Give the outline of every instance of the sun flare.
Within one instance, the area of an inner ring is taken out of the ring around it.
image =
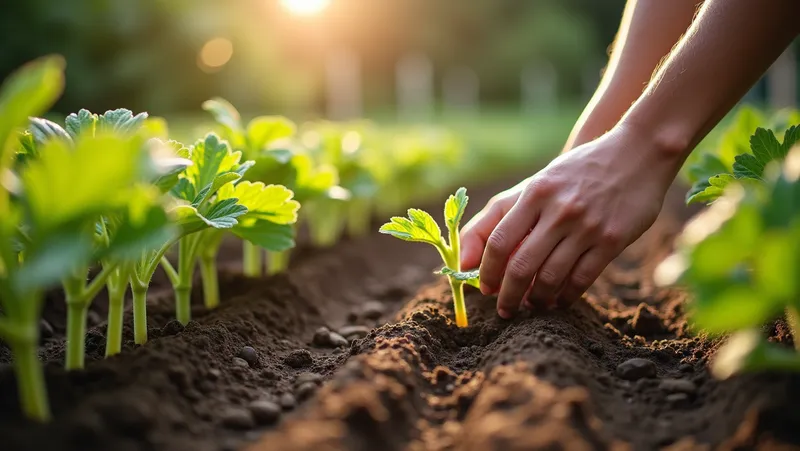
[[[308,16],[318,14],[328,7],[332,0],[281,0],[282,5],[290,12],[297,15]]]

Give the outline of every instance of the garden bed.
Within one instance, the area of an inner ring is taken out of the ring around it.
[[[19,414],[14,376],[9,365],[0,368],[0,431],[3,450],[213,450],[224,449],[291,450],[587,449],[624,448],[644,449],[747,448],[784,444],[800,445],[800,414],[793,408],[800,397],[798,378],[781,375],[742,376],[721,383],[711,378],[705,366],[719,343],[688,334],[684,310],[685,292],[656,288],[650,279],[654,265],[667,254],[687,215],[680,190],[675,190],[656,226],[606,270],[585,299],[567,310],[523,313],[511,322],[496,316],[492,299],[468,288],[467,303],[471,325],[464,330],[455,328],[448,284],[432,275],[439,257],[427,245],[412,245],[378,234],[342,243],[331,249],[300,254],[288,275],[259,280],[244,279],[234,267],[221,276],[222,306],[205,313],[199,291],[195,294],[194,320],[185,328],[173,320],[171,291],[152,289],[149,308],[150,342],[135,348],[130,327],[126,325],[123,354],[103,361],[104,325],[92,327],[87,338],[87,370],[67,373],[61,367],[64,352],[63,331],[58,324],[43,348],[54,422],[44,426],[26,422]],[[495,190],[471,190],[470,216]],[[318,332],[322,326],[352,337],[348,346],[332,347],[340,337]],[[780,323],[770,333],[776,341],[792,341]],[[0,361],[8,364],[11,355],[2,347]]]

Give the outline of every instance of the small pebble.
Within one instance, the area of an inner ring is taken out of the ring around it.
[[[309,382],[313,383],[318,384],[323,380],[321,374],[305,372],[307,373],[302,373],[297,376],[294,382],[295,385],[300,385]]]
[[[220,378],[221,374],[222,374],[220,370],[216,368],[211,368],[208,372],[207,374],[207,378],[211,380],[216,380]]]
[[[319,327],[315,332],[312,341],[313,344],[321,347],[328,346],[330,342],[330,330],[326,327]]]
[[[54,330],[51,324],[45,319],[40,319],[40,338],[45,339],[52,338],[54,334]]]
[[[240,351],[238,355],[241,359],[245,360],[252,368],[258,365],[259,359],[258,354],[254,348],[250,346],[244,346]]]
[[[383,314],[385,310],[385,306],[381,302],[375,301],[368,301],[363,305],[362,312],[362,316],[367,319],[372,320],[376,320],[380,318]]]
[[[356,323],[358,320],[358,314],[354,312],[349,312],[346,318],[347,323],[352,324]]]
[[[284,362],[288,365],[293,368],[301,368],[309,366],[313,363],[313,358],[311,354],[308,350],[304,349],[296,349],[298,350],[291,351],[288,355],[284,357]]]
[[[303,401],[307,399],[312,396],[317,389],[316,383],[312,382],[307,382],[298,386],[295,391],[295,395],[298,400]]]
[[[692,365],[688,364],[681,364],[678,368],[679,371],[685,373],[689,373],[693,372],[694,369]]]
[[[295,396],[290,393],[285,393],[279,398],[279,403],[284,410],[292,410],[296,405],[296,401]]]
[[[336,347],[347,347],[349,343],[343,336],[339,334],[334,332],[329,332],[329,345]]]
[[[351,326],[347,326],[343,327],[338,330],[338,334],[348,339],[351,339],[351,337],[363,338],[370,332],[370,328],[366,326],[355,325]]]
[[[245,360],[239,357],[234,357],[232,362],[234,367],[239,367],[248,368],[250,367],[249,363]]]
[[[543,344],[548,347],[552,347],[554,345],[554,341],[552,337],[547,336],[543,338]]]
[[[221,421],[222,425],[229,428],[242,430],[254,427],[255,423],[252,413],[249,410],[237,408],[230,408],[223,411],[221,415]]]
[[[652,361],[640,358],[633,358],[621,363],[616,369],[617,376],[623,379],[634,381],[646,377],[654,377],[656,374],[656,366]]]
[[[696,385],[691,381],[683,379],[665,379],[660,382],[659,387],[660,389],[669,393],[684,393],[690,395],[695,393],[697,389]]]
[[[257,423],[262,425],[271,424],[278,420],[281,414],[281,406],[273,402],[265,400],[257,400],[250,403],[248,407],[253,417]]]
[[[689,402],[689,396],[684,393],[674,393],[666,396],[666,401],[673,405],[678,406],[686,406]]]

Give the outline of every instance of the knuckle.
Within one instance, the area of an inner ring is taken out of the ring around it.
[[[618,229],[614,228],[606,228],[601,232],[600,239],[604,245],[610,247],[615,248],[619,246],[623,241],[623,237],[621,233]]]
[[[558,188],[557,184],[549,179],[545,178],[538,178],[531,181],[526,191],[529,193],[528,198],[537,199],[542,199],[549,198],[557,192]]]
[[[587,274],[582,272],[575,272],[570,278],[570,284],[576,292],[582,293],[591,286],[593,282],[593,278]]]
[[[587,234],[592,235],[590,236],[595,236],[599,234],[602,228],[602,223],[599,219],[588,216],[583,218],[583,227]]]
[[[486,245],[487,252],[494,253],[502,251],[504,247],[505,243],[505,233],[501,228],[496,228],[490,235],[487,240]]]
[[[587,208],[585,202],[578,200],[560,200],[555,204],[556,210],[556,221],[559,223],[565,223],[579,220],[585,216]]]
[[[536,278],[539,286],[545,289],[551,290],[556,288],[559,284],[559,278],[557,273],[551,270],[543,269],[537,273]]]
[[[529,258],[519,255],[509,261],[507,268],[507,274],[510,279],[514,281],[524,281],[531,278],[531,267]]]

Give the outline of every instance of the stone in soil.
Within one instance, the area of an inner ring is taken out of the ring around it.
[[[331,332],[327,327],[321,327],[316,330],[312,340],[312,342],[315,346],[322,347],[340,347],[347,346],[349,343],[343,336],[335,332]]]
[[[363,306],[361,312],[361,316],[366,319],[371,320],[377,320],[384,314],[385,310],[385,306],[381,302],[377,301],[367,301]]]
[[[689,401],[689,395],[682,393],[674,393],[666,396],[666,401],[674,406],[682,407],[688,405]]]
[[[258,354],[254,348],[250,346],[244,346],[239,352],[238,356],[244,360],[252,367],[258,366],[259,359]]]
[[[662,390],[669,393],[684,393],[688,395],[691,395],[695,393],[697,389],[696,385],[691,381],[684,379],[665,379],[660,382],[659,387]]]
[[[266,400],[258,400],[250,403],[248,407],[255,421],[261,425],[271,424],[275,422],[280,418],[282,411],[281,406],[274,402]]]
[[[341,327],[337,332],[342,336],[350,340],[354,338],[362,338],[366,336],[369,332],[370,328],[366,326],[356,325]]]
[[[298,350],[291,351],[288,355],[284,357],[284,363],[293,368],[301,368],[309,366],[313,364],[313,358],[311,354],[308,350],[304,349],[296,349]]]
[[[617,376],[623,379],[634,381],[646,377],[656,377],[656,366],[652,361],[640,358],[633,358],[622,363],[617,366],[616,371]]]
[[[220,420],[223,426],[233,429],[244,430],[253,428],[255,424],[254,417],[250,410],[239,408],[229,408],[220,414]]]
[[[305,372],[307,373],[302,373],[298,375],[294,382],[294,385],[298,386],[303,384],[309,382],[317,384],[321,383],[322,379],[322,375],[315,373],[311,373]]]
[[[285,393],[279,398],[279,403],[284,410],[292,410],[296,405],[296,400],[295,396],[290,393]]]
[[[245,360],[239,357],[234,357],[232,361],[233,365],[233,366],[237,367],[248,368],[250,367],[249,363]]]
[[[295,391],[295,395],[298,400],[303,401],[311,397],[317,389],[317,384],[313,382],[308,382],[301,384],[297,387]]]
[[[348,346],[349,342],[343,336],[339,334],[334,332],[329,332],[329,344],[334,347],[344,347]]]

